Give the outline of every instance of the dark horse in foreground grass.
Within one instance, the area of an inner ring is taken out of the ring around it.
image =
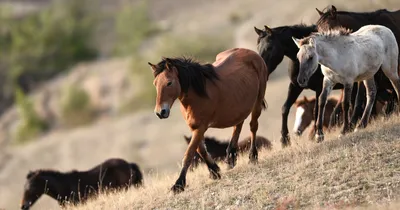
[[[210,128],[223,128],[234,127],[232,137],[228,146],[227,159],[229,167],[236,166],[238,141],[244,121],[251,114],[250,126],[251,134],[251,146],[249,154],[250,162],[256,163],[258,159],[258,153],[255,142],[256,133],[258,129],[258,119],[266,105],[264,98],[269,74],[264,61],[257,53],[251,50],[242,48],[234,48],[219,53],[216,57],[216,61],[211,64],[201,64],[188,58],[164,58],[156,65],[149,63],[152,69],[155,78],[153,83],[157,91],[155,114],[161,119],[169,118],[171,106],[178,99],[181,104],[181,112],[192,133],[192,138],[183,158],[183,165],[179,177],[171,189],[175,193],[183,192],[186,182],[186,175],[196,151],[200,154],[205,161],[210,172],[211,178],[216,179],[220,178],[219,167],[207,152],[203,141],[205,132]]]
[[[208,152],[214,160],[219,161],[223,160],[226,156],[229,143],[228,141],[221,141],[213,137],[207,137],[207,135],[204,139],[205,146]],[[264,137],[260,136],[256,136],[256,142],[255,142],[257,149],[266,148],[266,149],[271,150],[272,148],[272,144],[269,140]],[[238,152],[240,153],[248,152],[251,146],[251,137],[248,137],[238,142]],[[198,153],[196,153],[194,157],[191,165],[191,169],[195,168],[196,167],[202,162],[204,163],[204,161]],[[184,136],[185,141],[189,144],[191,139],[191,135],[190,137],[186,136]]]
[[[109,159],[87,171],[78,171],[74,170],[66,173],[52,170],[40,170],[32,171],[27,174],[22,201],[21,202],[21,209],[26,210],[30,208],[43,194],[45,194],[58,201],[59,205],[63,207],[68,204],[76,205],[76,204],[85,202],[89,198],[94,196],[100,192],[106,192],[112,190],[128,189],[131,186],[140,187],[143,183],[143,177],[141,172],[139,166],[134,163],[129,163],[122,159]]]

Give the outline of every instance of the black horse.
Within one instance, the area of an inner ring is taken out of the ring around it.
[[[395,11],[391,12],[385,9],[382,9],[371,12],[358,12],[338,11],[334,5],[329,6],[325,8],[326,12],[322,12],[316,8],[316,10],[320,17],[316,24],[319,31],[323,30],[321,31],[332,29],[339,27],[343,27],[351,29],[353,31],[359,30],[362,26],[369,25],[373,25],[373,24],[386,26],[392,31],[396,38],[399,48],[400,46],[400,10]],[[394,91],[394,89],[388,78],[384,75],[382,71],[378,71],[375,76],[375,80],[377,84],[379,96],[389,102],[386,111],[387,116],[394,111],[395,101],[397,101],[397,97]],[[358,104],[356,102],[355,109],[358,112],[362,112],[359,107],[364,101],[365,97],[362,98],[362,100],[357,100]],[[356,118],[352,119],[351,124],[354,126],[356,122]],[[357,84],[360,86],[362,83]],[[385,90],[389,90],[386,93]],[[393,94],[388,94],[390,92]],[[400,72],[400,65],[399,70]],[[400,62],[400,56],[399,59]]]
[[[297,58],[298,48],[293,41],[292,37],[298,38],[298,39],[306,37],[317,31],[317,25],[308,25],[301,24],[297,25],[276,27],[271,29],[267,26],[262,30],[254,27],[255,31],[258,35],[257,44],[259,53],[264,60],[271,74],[281,62],[286,55],[289,59],[289,76],[291,81],[289,85],[287,98],[282,108],[281,142],[283,147],[290,145],[290,140],[287,123],[289,111],[291,107],[304,89],[310,89],[316,92],[316,101],[314,109],[314,118],[316,119],[318,115],[319,96],[322,91],[323,74],[319,68],[310,79],[307,87],[303,88],[298,85],[297,78],[299,71],[299,62]],[[335,122],[336,116],[341,112],[343,107],[340,106],[340,100],[331,116],[331,122]],[[358,89],[356,85],[352,92],[352,103],[354,105]],[[359,119],[362,115],[362,111],[360,112],[354,112],[353,118]],[[310,137],[315,136],[316,122],[314,122],[313,130],[310,133]],[[336,84],[333,89],[343,89],[343,84]],[[371,116],[376,115],[376,112],[372,112]],[[365,89],[365,87],[361,85],[360,89]]]
[[[143,183],[143,177],[139,167],[134,163],[129,163],[122,159],[114,158],[116,159],[109,159],[87,171],[78,171],[74,170],[69,172],[64,173],[52,170],[38,170],[27,173],[27,180],[25,184],[23,198],[21,204],[21,209],[26,210],[30,208],[43,194],[45,194],[58,201],[59,205],[63,207],[67,204],[72,204],[74,205],[85,202],[88,198],[92,197],[102,191],[106,192],[112,190],[127,189],[131,186],[140,187]]]

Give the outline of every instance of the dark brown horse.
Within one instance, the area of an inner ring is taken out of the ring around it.
[[[360,12],[338,11],[335,6],[331,5],[324,9],[325,13],[316,8],[316,10],[320,16],[319,20],[317,22],[317,27],[319,31],[325,31],[340,27],[344,27],[355,31],[359,30],[362,26],[369,25],[382,25],[388,27],[394,34],[396,38],[398,46],[400,47],[400,10],[392,12],[385,9],[382,9],[371,12]],[[387,78],[380,69],[375,76],[375,81],[377,85],[378,91],[377,97],[382,98],[381,102],[384,103],[388,102],[387,107],[385,111],[388,116],[394,109],[395,104],[397,100],[396,94],[389,94],[394,91],[393,87],[388,78]],[[356,101],[353,115],[362,112],[361,104],[365,101],[364,92],[360,93],[361,99]],[[351,124],[354,127],[358,119],[352,117]],[[357,86],[363,86],[361,82]],[[362,90],[366,89],[359,89]]]
[[[251,114],[250,126],[251,134],[251,146],[249,156],[250,162],[256,163],[258,159],[258,154],[255,142],[256,133],[258,129],[258,120],[262,110],[266,108],[264,97],[269,74],[264,61],[257,53],[251,50],[242,48],[233,48],[217,54],[215,63],[203,65],[190,59],[182,58],[164,58],[156,65],[150,64],[155,78],[153,82],[157,91],[155,113],[161,119],[168,118],[172,106],[177,98],[181,103],[181,112],[188,126],[192,132],[192,138],[183,158],[183,165],[179,177],[171,189],[175,193],[183,191],[186,184],[186,177],[187,171],[197,150],[205,161],[210,171],[211,178],[216,179],[220,178],[219,167],[207,152],[204,143],[204,134],[209,127],[218,128],[234,127],[232,136],[227,151],[227,162],[230,167],[234,167],[236,163],[239,136],[245,119]]]
[[[58,201],[59,205],[63,207],[68,204],[76,205],[76,204],[85,202],[89,198],[93,197],[101,191],[106,192],[112,190],[127,189],[132,185],[139,188],[143,183],[143,178],[139,166],[134,163],[129,163],[122,159],[109,159],[87,171],[78,171],[74,170],[66,173],[52,170],[40,170],[32,171],[27,174],[23,197],[21,204],[21,209],[28,209],[44,194],[45,194]]]
[[[223,160],[226,156],[227,153],[226,153],[229,143],[228,141],[220,141],[213,137],[209,137],[205,136],[204,141],[207,151],[211,156],[214,160],[219,161]],[[264,137],[260,136],[256,136],[256,145],[257,149],[265,148],[271,150],[272,148],[272,144],[269,140]],[[251,137],[248,137],[238,142],[238,151],[241,153],[248,152],[251,146]],[[192,169],[198,166],[199,163],[204,161],[199,154],[196,153],[193,159],[191,166]],[[185,141],[189,144],[191,139],[191,135],[190,137],[186,136],[184,136]]]

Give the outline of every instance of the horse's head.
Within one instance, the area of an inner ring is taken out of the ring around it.
[[[169,58],[163,58],[161,62],[156,65],[154,65],[149,62],[148,63],[151,67],[155,78],[153,82],[157,92],[156,103],[154,113],[161,119],[169,118],[170,110],[174,102],[179,96],[181,93],[181,87],[179,81],[177,68],[172,64]]]
[[[300,64],[299,73],[297,79],[298,84],[302,87],[306,87],[310,78],[316,71],[318,67],[318,56],[316,48],[316,45],[314,37],[310,36],[302,39],[297,39],[293,37],[292,38],[295,43],[299,48],[301,50],[296,54]]]
[[[318,13],[320,17],[317,22],[316,24],[318,29],[318,31],[326,31],[340,27],[343,27],[350,28],[354,29],[354,27],[358,28],[362,26],[364,24],[363,21],[355,19],[352,15],[348,14],[349,13],[338,12],[335,6],[331,5],[330,7],[327,7],[325,12],[321,11],[316,8],[316,10]]]
[[[47,187],[47,181],[40,176],[40,172],[38,171],[31,171],[27,174],[26,178],[26,182],[24,186],[24,190],[23,197],[21,203],[21,209],[26,210],[30,208],[45,192]]]
[[[284,57],[284,46],[282,46],[282,43],[279,38],[280,38],[281,34],[276,34],[272,29],[267,26],[264,26],[265,29],[263,30],[254,27],[255,31],[258,35],[257,43],[257,47],[259,55],[263,58],[269,70],[271,71],[275,70],[277,66],[281,63]]]
[[[308,100],[306,96],[305,95],[303,99],[298,99],[295,103],[296,108],[296,112],[295,121],[293,129],[296,135],[301,136],[301,135],[304,131],[311,123],[313,119],[313,111],[314,105],[312,101]],[[315,104],[315,99],[314,102]]]

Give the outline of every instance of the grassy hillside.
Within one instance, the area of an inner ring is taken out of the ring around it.
[[[302,139],[288,149],[281,150],[276,144],[272,152],[262,151],[258,165],[248,165],[247,155],[240,157],[238,165],[232,170],[226,171],[224,163],[219,164],[224,168],[221,181],[214,181],[208,178],[208,173],[205,167],[188,174],[188,185],[184,193],[174,196],[169,189],[178,174],[148,174],[145,178],[145,188],[140,190],[132,190],[126,193],[113,194],[108,196],[104,195],[86,205],[71,209],[81,210],[92,209],[252,209],[336,209],[357,207],[382,208],[389,208],[386,204],[399,198],[400,194],[400,117],[389,120],[380,120],[376,122],[366,130],[351,134],[340,139],[336,138],[337,133],[331,134],[325,142],[318,144]],[[400,207],[398,203],[392,203],[391,208]]]

